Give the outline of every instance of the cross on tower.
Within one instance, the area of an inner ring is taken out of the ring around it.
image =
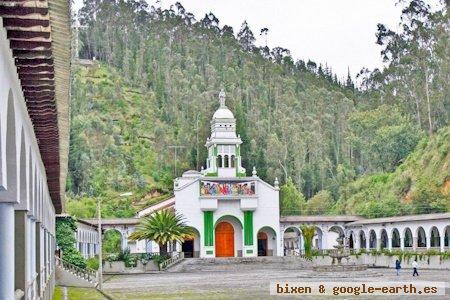
[[[220,107],[225,107],[225,96],[226,96],[224,91],[222,88],[219,94]]]

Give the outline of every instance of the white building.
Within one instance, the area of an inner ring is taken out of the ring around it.
[[[69,2],[62,0],[45,0],[41,1],[0,1],[0,299],[53,299],[53,292],[55,281],[55,214],[63,211],[65,176],[67,168],[69,113],[68,108],[70,77],[70,23]]]
[[[242,142],[240,136],[236,134],[236,121],[233,114],[225,105],[225,94],[222,90],[219,96],[220,100],[220,106],[214,114],[211,123],[211,135],[206,142],[208,153],[206,168],[200,172],[194,171],[186,171],[182,177],[176,179],[174,188],[176,212],[182,214],[187,224],[196,230],[196,238],[183,242],[182,249],[186,256],[203,257],[249,257],[261,255],[283,255],[280,236],[279,203],[279,189],[277,185],[273,186],[259,179],[255,169],[252,177],[246,177],[246,171],[241,164],[240,146]]]
[[[86,259],[91,258],[98,254],[99,247],[98,236],[98,227],[91,224],[82,220],[77,220],[76,225],[77,223],[77,230],[75,234],[77,242],[76,248],[78,249],[82,256]]]

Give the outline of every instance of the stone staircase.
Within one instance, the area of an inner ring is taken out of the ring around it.
[[[166,271],[182,262],[184,259],[184,253],[182,252],[178,252],[180,253],[175,254],[170,258],[164,261],[159,265],[159,269],[162,271]]]
[[[57,257],[55,257],[56,263],[56,281],[57,285],[66,286],[79,287],[96,288],[98,284],[98,272],[90,269],[83,269],[76,266],[72,264]]]
[[[212,272],[217,271],[230,271],[253,270],[260,270],[277,268],[290,270],[299,269],[312,269],[313,265],[311,261],[299,256],[292,256],[288,257],[243,257],[221,258],[189,258],[168,270],[168,272],[197,272],[208,271]]]

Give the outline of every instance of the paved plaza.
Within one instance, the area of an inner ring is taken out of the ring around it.
[[[301,264],[297,264],[297,268],[293,268],[291,264],[283,265],[260,262],[248,264],[243,263],[235,264],[214,264],[195,266],[197,264],[188,264],[188,268],[180,268],[173,272],[133,275],[116,275],[107,277],[104,286],[105,291],[116,299],[261,299],[276,298],[269,295],[269,284],[274,281],[287,282],[315,282],[338,281],[353,282],[357,281],[376,282],[386,282],[391,283],[403,281],[418,281],[447,282],[447,288],[450,282],[450,272],[441,270],[420,270],[420,277],[413,278],[411,269],[403,269],[400,276],[396,276],[394,269],[379,268],[356,272],[319,273],[312,270],[306,264],[303,269]],[[447,289],[447,296],[414,297],[418,299],[450,299],[450,290]],[[333,297],[304,296],[284,297],[284,298],[309,299],[330,299]],[[369,296],[347,297],[341,297],[341,299],[385,299],[385,297]],[[392,299],[413,299],[413,297],[388,296]]]

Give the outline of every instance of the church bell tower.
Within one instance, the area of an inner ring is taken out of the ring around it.
[[[219,95],[219,101],[220,105],[214,114],[211,123],[211,135],[207,140],[205,145],[208,150],[208,157],[206,163],[206,169],[202,171],[205,176],[216,177],[245,177],[246,175],[245,169],[241,166],[240,146],[242,143],[240,136],[236,134],[236,120],[233,114],[228,108],[225,103],[226,94],[222,89]]]

